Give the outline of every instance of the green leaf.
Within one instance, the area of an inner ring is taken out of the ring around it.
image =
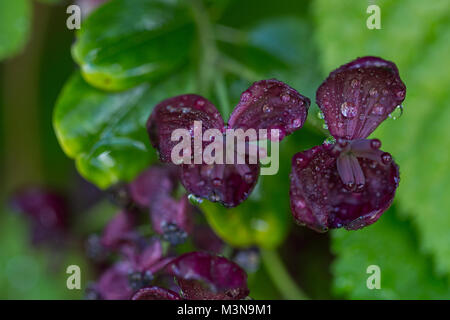
[[[432,7],[425,2],[409,0],[380,2],[381,14],[381,30],[370,30],[366,28],[366,13],[367,3],[338,0],[326,1],[320,0],[315,2],[315,14],[318,27],[317,38],[321,51],[322,63],[325,74],[342,64],[362,55],[377,55],[395,62],[407,87],[407,95],[404,104],[404,115],[397,121],[386,121],[374,133],[374,137],[380,138],[383,144],[382,149],[392,153],[400,167],[401,175],[400,186],[395,200],[400,214],[412,218],[418,231],[422,251],[432,254],[437,271],[441,274],[450,273],[450,216],[447,209],[450,205],[450,170],[450,138],[447,127],[450,120],[450,67],[447,62],[450,49],[450,23],[448,13],[450,9],[450,3],[445,0],[433,2]]]
[[[28,38],[31,19],[31,8],[29,0],[17,0],[13,1],[0,1],[0,60],[10,57],[19,52],[24,46]]]
[[[140,172],[147,167],[155,156],[154,150],[150,147],[145,125],[148,118],[154,106],[159,102],[171,96],[189,92],[192,81],[186,76],[173,77],[161,83],[151,86],[147,84],[119,93],[108,93],[89,86],[82,78],[78,72],[67,83],[58,100],[54,114],[54,126],[59,141],[63,149],[68,156],[75,159],[78,170],[87,179],[101,188],[106,188],[121,181],[130,181]]]
[[[332,233],[333,237],[333,251],[338,257],[332,265],[332,271],[334,275],[334,289],[336,293],[354,299],[450,299],[450,289],[447,278],[440,279],[433,275],[432,265],[429,258],[418,252],[418,244],[409,224],[405,221],[401,221],[396,215],[395,208],[391,208],[378,222],[373,225],[357,231],[336,230]],[[367,280],[374,272],[367,273],[367,268],[372,265],[380,267],[380,289],[367,289]]]
[[[288,137],[280,144],[279,169],[278,174],[260,176],[258,183],[248,199],[235,208],[228,209],[219,204],[205,201],[200,206],[203,210],[210,225],[221,238],[232,246],[241,247],[247,247],[255,245],[268,249],[275,248],[283,242],[292,223],[292,219],[289,202],[289,186],[290,182],[289,175],[291,168],[291,160],[293,155],[301,150],[320,143],[321,138],[304,130],[295,133]]]
[[[7,211],[1,211],[0,228],[0,240],[3,246],[0,255],[0,267],[2,271],[0,275],[0,299],[33,300],[60,299],[81,299],[89,279],[92,279],[92,271],[84,256],[77,246],[73,247],[68,246],[59,252],[45,249],[38,249],[31,246],[30,239],[30,227],[26,222],[24,217]],[[69,290],[66,285],[66,281],[69,275],[65,272],[68,265],[78,265],[81,270],[81,290]]]
[[[83,23],[76,43],[73,48],[73,56],[75,60],[81,67],[83,76],[87,82],[99,88],[107,90],[119,90],[133,87],[145,81],[158,79],[172,71],[186,61],[190,50],[194,35],[194,27],[190,20],[187,9],[178,5],[179,1],[149,0],[115,0],[107,3],[91,14]]]

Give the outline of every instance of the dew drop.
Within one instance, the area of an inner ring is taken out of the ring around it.
[[[371,139],[370,145],[372,149],[377,150],[381,147],[381,141],[377,139],[373,139],[372,141]]]
[[[251,96],[251,93],[246,91],[242,93],[241,97],[241,101],[245,102],[249,100]]]
[[[302,123],[301,119],[294,119],[292,122],[292,127],[297,128],[301,126],[301,121]]]
[[[375,104],[371,112],[372,114],[380,116],[384,114],[384,107],[380,104]]]
[[[306,167],[308,162],[306,157],[305,156],[300,154],[300,155],[297,156],[295,160],[297,167],[298,165],[301,169],[302,168]]]
[[[323,124],[322,127],[323,129],[327,130],[328,129],[328,125],[327,124]]]
[[[305,202],[302,200],[295,200],[294,203],[296,209],[302,209],[306,207]]]
[[[265,104],[262,109],[264,113],[270,113],[272,110],[272,108],[267,104]]]
[[[253,181],[253,174],[251,173],[247,173],[245,174],[244,175],[244,181],[249,184]]]
[[[324,115],[322,111],[320,111],[317,113],[317,117],[320,119],[324,119]]]
[[[389,114],[389,118],[394,119],[392,120],[396,120],[398,119],[402,116],[403,112],[403,107],[402,105],[398,105],[394,110],[393,112]]]
[[[405,90],[402,89],[396,92],[396,96],[398,100],[403,100],[405,97]]]
[[[336,141],[336,139],[332,136],[327,137],[324,141],[324,144],[330,145],[335,143]]]
[[[196,105],[200,107],[203,107],[205,105],[205,101],[200,99],[196,101]]]
[[[372,87],[369,91],[369,95],[372,97],[377,97],[378,95],[378,91],[377,89],[373,87],[373,89]]]
[[[204,201],[202,199],[192,194],[190,194],[189,193],[188,198],[191,204],[196,205],[200,204]]]
[[[281,98],[282,102],[286,103],[290,101],[290,97],[289,94],[285,94],[287,93],[283,94],[282,93]]]
[[[388,153],[386,152],[381,155],[381,159],[383,163],[383,164],[387,165],[387,164],[391,163],[392,159],[392,156]]]
[[[360,81],[357,79],[353,79],[351,82],[351,87],[355,89],[356,88],[360,85]]]
[[[350,119],[355,117],[357,113],[357,108],[350,102],[345,102],[341,104],[341,112],[343,116]]]

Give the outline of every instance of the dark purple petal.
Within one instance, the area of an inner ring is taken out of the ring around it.
[[[121,211],[107,224],[102,234],[101,243],[104,247],[112,249],[118,249],[122,245],[124,241],[128,241],[130,233],[135,226],[135,217],[133,213],[128,211]]]
[[[132,182],[128,186],[131,197],[135,203],[142,207],[149,207],[152,201],[161,194],[165,194],[167,195],[171,193],[176,189],[179,172],[178,167],[171,165],[167,165],[163,166],[153,166],[142,173]]]
[[[45,242],[55,244],[61,240],[67,231],[68,225],[68,210],[66,200],[60,195],[44,189],[36,188],[30,188],[21,191],[14,195],[11,201],[13,208],[21,212],[29,218],[32,230],[32,242],[37,245]]]
[[[136,265],[135,269],[141,271],[150,270],[153,265],[154,265],[162,259],[163,253],[162,246],[160,240],[156,238],[151,239],[150,243],[143,248],[139,254],[135,258],[134,264]],[[158,270],[153,270],[156,271]]]
[[[249,292],[247,285],[247,274],[237,264],[225,258],[212,255],[202,252],[192,252],[183,255],[174,260],[169,266],[169,270],[176,278],[183,293],[183,297],[187,299],[207,299],[226,300],[233,299],[235,300],[245,298]]]
[[[179,295],[175,292],[171,290],[166,289],[154,286],[153,287],[143,288],[139,290],[133,295],[132,300],[179,300],[181,299]]]
[[[368,137],[389,114],[393,112],[396,107],[402,103],[405,98],[406,88],[399,75],[398,69],[394,63],[375,57],[362,57],[344,65],[332,72],[317,90],[316,101],[322,111],[331,134],[336,138],[342,138],[350,140]]]
[[[267,129],[269,134],[270,129],[280,129],[280,141],[284,136],[288,135],[302,127],[306,119],[310,102],[308,98],[303,96],[283,82],[272,79],[255,82],[249,89],[242,93],[240,101],[232,113],[229,120],[229,127],[236,129],[239,128],[246,130],[251,128],[256,130],[261,129]]]
[[[198,250],[205,251],[217,254],[221,253],[224,247],[224,243],[214,232],[208,225],[196,225],[193,232],[192,239],[195,246]]]
[[[215,202],[219,202],[228,207],[234,207],[238,205],[242,202],[247,199],[257,182],[259,175],[259,165],[248,165],[244,164],[240,165],[235,165],[218,164],[214,165],[184,165],[181,177],[181,182],[190,193],[196,196]]]
[[[153,202],[150,208],[150,212],[153,229],[158,233],[162,235],[164,239],[175,245],[183,242],[186,240],[187,236],[192,230],[192,208],[186,196],[184,196],[178,200],[176,200],[169,196],[161,196]]]
[[[208,129],[218,129],[222,132],[224,128],[224,123],[220,114],[214,105],[206,99],[200,96],[192,94],[188,94],[175,97],[165,100],[156,106],[148,120],[147,124],[147,128],[152,145],[159,151],[161,161],[166,162],[171,162],[171,156],[172,148],[180,142],[178,141],[171,141],[172,132],[177,129],[185,129],[190,131],[193,138],[194,132],[194,121],[202,121],[202,137],[204,131]]]
[[[103,273],[98,282],[96,288],[102,299],[109,300],[127,300],[131,298],[133,291],[129,283],[129,275],[131,271],[131,266],[127,263],[117,263]]]
[[[320,232],[324,232],[331,228],[337,228],[344,227],[350,230],[358,229],[374,223],[389,207],[392,203],[399,180],[399,168],[388,154],[378,150],[379,140],[366,140],[370,141],[376,141],[371,152],[364,149],[359,140],[353,148],[342,144],[317,146],[312,149],[297,154],[293,157],[292,165],[290,195],[291,209],[295,219],[298,223]],[[338,162],[339,157],[350,157],[348,165]],[[360,169],[363,175],[364,180],[362,185],[357,185],[360,181]]]

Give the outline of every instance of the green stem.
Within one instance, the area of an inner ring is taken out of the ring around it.
[[[228,98],[228,94],[225,81],[222,73],[218,72],[215,79],[215,86],[216,94],[220,104],[220,108],[222,115],[223,118],[226,119],[230,116],[231,109],[230,108],[230,103]]]
[[[274,284],[278,289],[285,299],[290,300],[304,300],[308,299],[305,293],[297,286],[287,270],[286,269],[278,253],[274,250],[262,250],[261,253],[262,259],[266,269]]]
[[[199,79],[200,92],[208,97],[210,85],[214,76],[214,70],[218,55],[218,51],[216,47],[215,40],[211,23],[207,12],[200,0],[191,0],[191,5],[195,21],[196,21],[199,38],[200,52]]]
[[[259,74],[253,70],[233,59],[224,55],[222,55],[219,61],[219,65],[223,70],[242,78],[248,80],[246,81],[255,82],[260,80],[264,78]]]

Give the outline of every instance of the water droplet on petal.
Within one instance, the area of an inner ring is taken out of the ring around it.
[[[360,85],[360,81],[357,79],[353,79],[351,82],[351,87],[355,89],[356,88]]]
[[[369,91],[369,95],[373,97],[377,97],[378,95],[378,90],[375,88],[371,88]]]
[[[282,102],[286,103],[290,101],[290,97],[289,94],[282,94],[281,97]]]
[[[292,127],[296,128],[300,127],[302,122],[301,119],[294,119],[292,122]]]
[[[244,174],[244,181],[249,184],[250,183],[253,181],[253,174],[251,173],[248,173]]]
[[[380,104],[375,104],[371,112],[373,115],[377,115],[380,116],[384,114],[384,107]]]
[[[262,109],[264,113],[270,113],[272,110],[272,108],[267,104],[265,104]]]
[[[246,91],[244,92],[243,92],[241,96],[241,100],[244,102],[249,100],[251,96],[251,93],[247,91]]]
[[[388,153],[386,152],[381,155],[381,159],[383,163],[383,164],[387,165],[387,164],[391,163],[392,159],[392,156]]]
[[[343,116],[350,119],[355,117],[357,113],[357,108],[350,102],[345,102],[341,104],[341,112]]]

